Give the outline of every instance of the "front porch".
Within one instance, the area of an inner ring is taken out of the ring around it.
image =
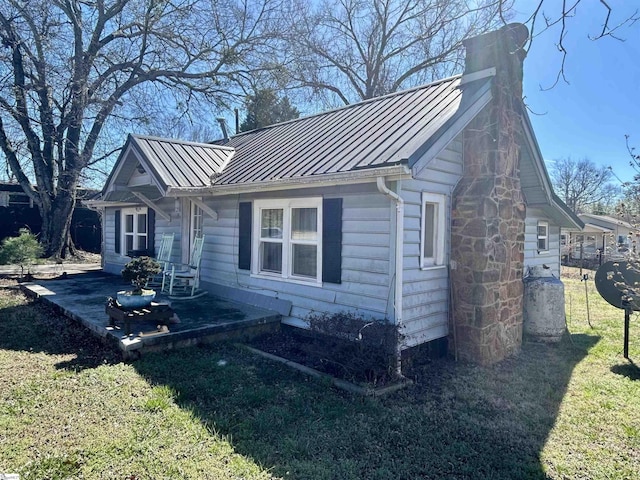
[[[110,318],[105,311],[107,299],[115,296],[116,292],[130,288],[119,276],[97,271],[68,275],[66,279],[44,280],[22,284],[22,289],[28,294],[55,307],[90,330],[95,335],[112,344],[121,351],[125,359],[134,359],[144,352],[170,349],[232,339],[245,339],[264,332],[277,331],[280,326],[281,315],[276,312],[207,295],[194,300],[171,301],[160,294],[156,297],[156,301],[169,302],[180,323],[169,323],[166,329],[159,329],[156,321],[136,321],[131,324],[132,335],[126,335],[124,325],[110,326]]]

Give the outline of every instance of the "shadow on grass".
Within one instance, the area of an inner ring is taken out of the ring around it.
[[[62,361],[56,364],[56,368],[73,370],[75,371],[92,368],[108,363],[117,363],[120,358],[114,351],[99,343],[97,339],[88,333],[85,329],[46,305],[29,302],[25,304],[0,308],[0,349],[34,352],[40,352],[53,355],[73,355],[73,359]]]
[[[152,383],[169,386],[175,393],[178,404],[194,413],[212,430],[229,438],[237,452],[245,455],[282,477],[324,479],[448,478],[489,479],[547,479],[539,459],[541,451],[552,428],[574,367],[598,341],[598,336],[574,335],[570,342],[566,340],[559,345],[525,344],[521,355],[489,368],[438,360],[412,366],[410,374],[418,383],[385,399],[365,399],[340,392],[291,370],[231,346],[202,347],[146,356],[134,365]]]
[[[631,380],[636,381],[640,380],[640,367],[631,360],[629,360],[629,363],[618,365],[613,366],[611,369],[612,373],[619,375],[625,376]]]
[[[169,386],[178,405],[196,415],[208,429],[229,439],[235,450],[281,477],[323,479],[426,479],[430,478],[483,479],[546,479],[539,456],[556,418],[574,368],[597,342],[599,337],[581,334],[574,335],[557,345],[525,343],[521,355],[488,368],[442,360],[416,362],[406,373],[417,381],[414,386],[383,399],[366,399],[334,390],[330,386],[230,345],[207,346],[146,355],[133,366],[153,384]],[[74,356],[57,364],[58,368],[78,370],[118,361],[113,352],[103,347],[80,327],[41,305],[27,304],[0,308],[0,349]]]

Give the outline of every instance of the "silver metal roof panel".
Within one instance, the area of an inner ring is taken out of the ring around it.
[[[235,148],[236,155],[216,180],[216,185],[262,182],[290,178],[345,172],[367,168],[390,166],[407,160],[411,154],[416,137],[425,143],[457,112],[461,97],[459,86],[461,76],[457,76],[424,86],[351,105],[342,108],[248,132],[231,137],[224,145]]]

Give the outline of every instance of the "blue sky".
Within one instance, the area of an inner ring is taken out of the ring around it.
[[[583,0],[574,18],[568,19],[564,44],[568,52],[564,69],[568,84],[562,80],[554,87],[545,91],[554,84],[562,58],[556,47],[560,29],[556,28],[542,33],[534,39],[525,62],[524,79],[524,96],[542,154],[548,165],[555,159],[569,157],[576,159],[587,157],[598,165],[611,166],[615,174],[624,181],[631,180],[635,172],[629,165],[630,158],[625,145],[625,134],[630,135],[630,144],[640,150],[640,27],[640,23],[620,29],[618,35],[627,40],[623,42],[612,38],[603,38],[593,42],[588,36],[601,32],[606,13],[598,0]],[[610,0],[609,4],[614,8],[611,24],[617,24],[640,7],[640,2]],[[535,3],[531,0],[516,0],[516,10],[529,15]],[[514,20],[522,21],[527,18],[519,14]],[[545,3],[551,8],[560,0]]]

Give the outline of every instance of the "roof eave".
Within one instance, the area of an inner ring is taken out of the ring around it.
[[[311,176],[272,180],[260,182],[222,185],[213,185],[205,187],[169,187],[166,194],[167,197],[198,196],[204,195],[215,196],[289,189],[362,183],[373,181],[377,178],[383,176],[391,180],[411,177],[410,169],[405,164],[391,166]]]
[[[552,192],[552,202],[557,209],[561,211],[566,218],[569,224],[567,225],[560,225],[569,228],[575,227],[581,230],[586,226],[583,221],[553,192]]]
[[[529,145],[540,183],[547,199],[547,205],[557,211],[556,220],[558,220],[561,227],[583,229],[585,225],[580,219],[554,192],[549,175],[547,170],[529,117],[526,111],[524,103],[521,106],[522,113],[521,117],[526,140]]]
[[[110,201],[104,200],[86,200],[81,202],[89,208],[95,208],[116,207],[122,207],[137,206],[141,203],[137,202]]]

